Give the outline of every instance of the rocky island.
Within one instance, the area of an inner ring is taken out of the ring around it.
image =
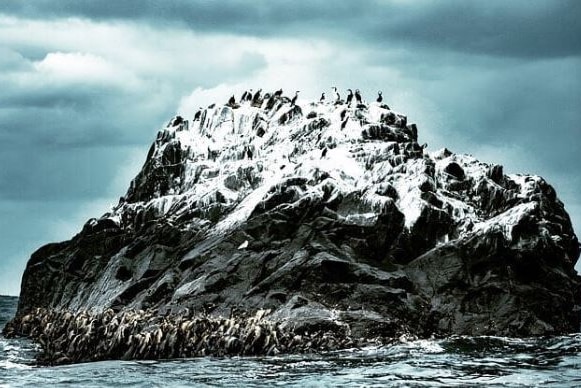
[[[528,336],[564,334],[580,330],[581,279],[574,269],[581,250],[569,217],[552,186],[536,175],[504,174],[502,166],[480,162],[473,157],[444,149],[430,153],[418,140],[418,129],[403,115],[382,102],[343,101],[335,97],[314,103],[285,97],[280,91],[211,105],[188,118],[176,117],[158,133],[147,155],[144,165],[114,209],[99,218],[89,220],[72,240],[43,246],[31,256],[23,277],[18,314],[4,329],[5,335],[28,335],[41,343],[44,362],[59,363],[124,358],[164,358],[215,355],[271,354],[344,348],[391,341],[402,336],[477,335]]]

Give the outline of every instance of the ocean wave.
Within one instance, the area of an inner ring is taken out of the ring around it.
[[[389,346],[370,346],[339,351],[294,355],[279,355],[275,357],[208,357],[173,360],[108,361],[53,367],[33,367],[13,359],[0,361],[0,388],[3,381],[23,381],[21,369],[30,369],[26,382],[34,381],[46,386],[52,381],[66,381],[70,383],[90,382],[93,386],[102,387],[125,385],[208,386],[250,386],[261,387],[274,385],[297,386],[336,386],[340,385],[373,386],[391,385],[400,386],[501,386],[511,387],[532,386],[581,386],[579,367],[581,363],[581,335],[550,338],[456,337],[399,342]],[[14,350],[20,345],[15,344],[11,354],[21,353],[26,346],[20,344],[21,350]]]
[[[5,360],[0,360],[0,369],[31,369],[34,368],[30,365],[25,364],[16,362],[9,359],[3,359]]]

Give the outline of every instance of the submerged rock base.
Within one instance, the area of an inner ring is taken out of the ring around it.
[[[362,339],[352,337],[348,326],[340,323],[330,324],[309,332],[304,327],[296,328],[269,320],[269,310],[260,310],[254,315],[239,315],[226,318],[186,312],[181,314],[161,316],[154,311],[126,311],[115,313],[112,309],[101,312],[80,311],[75,313],[65,310],[52,310],[39,308],[12,321],[3,329],[5,337],[26,336],[39,343],[43,349],[36,360],[43,365],[55,365],[116,359],[167,359],[206,356],[242,356],[275,355],[282,353],[303,353],[335,350],[389,342],[389,338]]]

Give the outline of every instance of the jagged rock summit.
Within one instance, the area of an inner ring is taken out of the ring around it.
[[[176,117],[158,133],[141,171],[115,209],[98,219],[91,219],[72,240],[42,247],[32,255],[23,278],[19,316],[37,306],[50,309],[153,309],[161,314],[178,312],[186,308],[218,317],[270,308],[269,319],[293,330],[314,331],[341,327],[356,337],[388,337],[408,333],[419,336],[456,334],[530,336],[573,332],[579,330],[580,279],[573,268],[579,256],[579,245],[567,213],[552,187],[538,176],[504,175],[502,166],[485,164],[468,155],[455,154],[445,149],[431,153],[418,143],[417,126],[407,123],[407,117],[380,103],[292,101],[276,92],[267,96],[212,105],[189,118]]]

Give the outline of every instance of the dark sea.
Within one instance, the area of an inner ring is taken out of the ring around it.
[[[157,361],[111,361],[52,367],[35,367],[34,359],[39,347],[27,340],[0,338],[0,387],[187,387],[264,387],[268,386],[303,387],[332,387],[336,386],[379,387],[389,386],[404,387],[496,386],[505,387],[581,387],[581,334],[541,339],[520,339],[496,337],[456,337],[440,340],[417,340],[386,347],[376,347],[321,354],[295,356],[232,358],[206,358]],[[0,296],[0,328],[15,314],[18,298]]]

